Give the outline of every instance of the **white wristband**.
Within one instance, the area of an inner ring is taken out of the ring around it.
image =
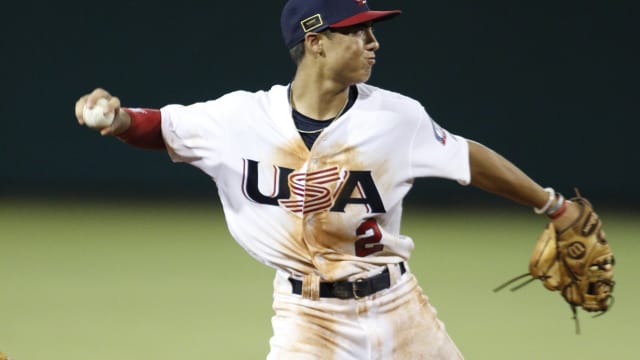
[[[546,214],[548,216],[553,216],[562,206],[565,200],[562,194],[557,194],[556,198],[557,198],[556,204],[552,206],[551,206],[547,209]]]
[[[549,187],[548,187],[543,190],[548,193],[549,193],[549,197],[548,200],[545,205],[541,208],[535,208],[534,206],[534,212],[539,215],[545,213],[551,205],[552,204],[555,197],[555,190]]]

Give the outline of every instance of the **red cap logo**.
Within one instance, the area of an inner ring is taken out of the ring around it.
[[[363,6],[365,5],[367,1],[365,0],[354,0],[358,5],[359,6]]]

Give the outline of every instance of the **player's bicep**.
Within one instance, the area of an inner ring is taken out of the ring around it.
[[[199,103],[188,106],[176,105],[170,105],[161,109],[162,115],[162,135],[171,159],[176,162],[185,162],[193,165],[212,175],[213,168],[218,164],[224,136],[224,131],[221,119],[211,110],[212,106],[208,103]]]

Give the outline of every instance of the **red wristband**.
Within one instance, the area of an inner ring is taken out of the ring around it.
[[[156,109],[126,108],[122,107],[121,110],[125,111],[129,114],[131,121],[129,128],[124,132],[116,136],[126,143],[135,146],[148,149],[165,149],[165,144],[162,136],[161,125],[161,111]]]
[[[567,203],[569,202],[565,199],[562,204],[560,208],[553,213],[548,215],[552,220],[554,220],[558,218],[562,215],[563,215],[567,208]]]

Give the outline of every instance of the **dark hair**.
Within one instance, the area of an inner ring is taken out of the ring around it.
[[[292,59],[296,65],[300,64],[305,54],[305,49],[304,40],[303,40],[289,49],[289,53]],[[332,29],[326,29],[322,31],[319,33],[324,34],[328,37],[331,37],[332,33]]]
[[[305,52],[305,48],[304,41],[300,42],[290,49],[289,48],[289,53],[292,59],[296,65],[300,64],[304,56]]]

